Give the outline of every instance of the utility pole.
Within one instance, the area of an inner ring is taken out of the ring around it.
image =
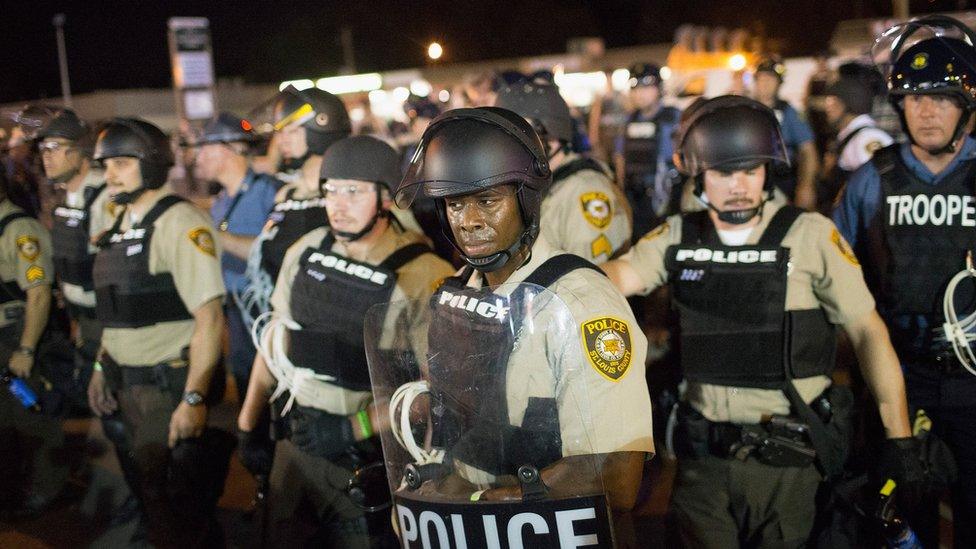
[[[52,23],[56,29],[61,87],[64,105],[68,108],[72,108],[72,99],[71,95],[66,53],[66,49],[63,29],[66,18],[65,14],[59,13],[54,16]]]

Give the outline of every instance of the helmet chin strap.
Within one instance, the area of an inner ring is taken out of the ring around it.
[[[493,272],[498,270],[505,266],[512,257],[523,247],[529,244],[533,239],[531,232],[528,228],[507,249],[496,252],[480,258],[472,258],[462,253],[462,257],[465,262],[474,268],[481,272]]]
[[[300,169],[311,155],[312,154],[310,150],[307,150],[303,156],[296,158],[291,158],[283,159],[280,167],[284,170],[296,170]]]
[[[119,205],[127,205],[132,203],[148,189],[144,186],[141,186],[132,192],[120,192],[113,196],[112,200]]]
[[[761,213],[766,202],[772,198],[773,190],[765,192],[760,202],[756,207],[744,209],[732,210],[720,210],[711,203],[704,194],[699,196],[699,201],[715,212],[721,221],[734,225],[739,225],[747,223]]]
[[[903,127],[905,128],[911,143],[922,148],[931,155],[936,156],[946,154],[954,154],[957,150],[957,145],[960,141],[965,130],[966,125],[976,108],[976,107],[965,106],[957,122],[953,135],[944,146],[933,148],[925,148],[916,142],[910,131],[907,131],[907,126],[903,109],[900,115]]]

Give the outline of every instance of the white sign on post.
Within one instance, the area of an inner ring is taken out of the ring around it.
[[[172,74],[177,110],[181,119],[190,121],[210,119],[216,112],[216,103],[214,95],[214,74],[209,26],[209,22],[207,18],[175,17],[168,20],[169,44]]]

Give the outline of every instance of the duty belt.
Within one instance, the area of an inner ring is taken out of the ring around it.
[[[174,390],[182,392],[188,371],[186,360],[178,359],[152,365],[121,365],[105,354],[101,361],[108,377],[117,381],[117,390],[137,386],[153,385],[164,391]]]
[[[724,459],[734,458],[744,460],[753,455],[761,462],[773,466],[784,466],[803,467],[813,464],[817,456],[809,437],[809,426],[794,417],[772,416],[759,425],[743,425],[727,422],[712,422],[683,402],[679,407],[678,421],[677,444],[679,456],[699,458],[709,455]],[[830,405],[825,396],[821,396],[810,405],[825,422],[829,420]]]

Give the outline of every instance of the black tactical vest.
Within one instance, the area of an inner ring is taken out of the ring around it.
[[[306,199],[293,199],[295,188],[288,190],[284,201],[275,204],[268,221],[271,226],[268,230],[273,231],[272,237],[261,241],[261,265],[263,270],[270,275],[272,281],[276,281],[288,248],[304,235],[313,230],[328,225],[328,219],[325,207],[325,199],[321,197],[314,197]]]
[[[638,120],[639,112],[635,112],[629,117],[628,122],[624,128],[624,152],[626,184],[630,186],[644,186],[646,181],[652,181],[658,167],[659,146],[662,139],[671,139],[671,135],[662,135],[662,126],[677,124],[679,117],[678,111],[672,107],[662,107],[651,120]],[[665,161],[670,162],[670,158]]]
[[[7,303],[13,301],[22,301],[26,298],[26,294],[20,287],[16,279],[9,281],[0,281],[0,304]],[[2,236],[8,225],[15,220],[23,218],[31,218],[32,216],[22,211],[15,211],[0,219],[0,236]]]
[[[557,404],[554,398],[530,398],[521,426],[510,426],[505,387],[507,367],[518,328],[509,325],[509,315],[491,313],[507,307],[518,312],[523,306],[521,295],[501,296],[488,289],[478,291],[466,286],[472,272],[469,266],[457,277],[448,278],[431,299],[432,315],[428,337],[430,351],[428,357],[431,387],[434,446],[450,448],[454,458],[493,474],[513,474],[520,465],[531,464],[541,469],[561,458],[561,441]],[[523,284],[532,284],[546,288],[573,270],[585,268],[602,272],[590,262],[570,253],[551,257],[524,280]],[[549,364],[540,364],[539,368],[549,368]],[[468,388],[461,393],[457,388]]]
[[[79,208],[71,207],[64,203],[57,206],[53,212],[52,242],[53,246],[53,258],[55,269],[62,282],[82,287],[86,291],[93,290],[92,271],[96,254],[89,252],[90,236],[91,206],[105,189],[105,183],[97,187],[86,186],[83,190],[83,205]]]
[[[395,287],[397,276],[396,271],[414,259],[431,251],[426,245],[417,243],[406,246],[394,252],[378,265],[358,262],[331,251],[335,236],[330,232],[317,248],[307,248],[300,258],[299,269],[293,282],[290,303],[292,317],[303,329],[290,331],[289,359],[297,366],[335,377],[334,385],[357,391],[369,391],[371,387],[363,340],[363,326],[367,312],[373,305],[389,302]]]
[[[680,352],[683,376],[690,381],[728,386],[781,389],[788,373],[792,379],[830,373],[833,366],[836,342],[835,327],[829,323],[823,309],[785,311],[790,250],[781,246],[782,240],[802,210],[787,205],[777,212],[756,245],[723,246],[706,211],[683,216],[681,244],[669,246],[666,257],[674,305],[680,317]]]
[[[936,185],[923,182],[909,170],[899,155],[899,145],[895,144],[877,151],[871,159],[880,176],[881,196],[878,215],[867,229],[865,250],[869,258],[865,266],[867,280],[892,333],[892,340],[902,359],[910,358],[906,353],[925,352],[932,344],[932,326],[941,327],[943,320],[943,296],[950,279],[965,267],[966,251],[976,249],[976,199],[973,194],[976,177],[976,160],[963,161]],[[956,296],[957,306],[971,304],[973,300],[972,285],[960,285]],[[917,322],[899,322],[896,317],[926,316],[928,328],[918,326]]]
[[[154,222],[171,207],[183,201],[179,196],[167,195],[159,200],[147,213],[143,219],[127,231],[121,232],[114,228],[113,233],[100,243],[101,248],[96,255],[93,270],[94,287],[96,295],[96,317],[104,326],[114,328],[139,328],[163,322],[194,319],[180,296],[170,273],[151,274],[149,270],[149,259],[151,239],[154,231]]]

